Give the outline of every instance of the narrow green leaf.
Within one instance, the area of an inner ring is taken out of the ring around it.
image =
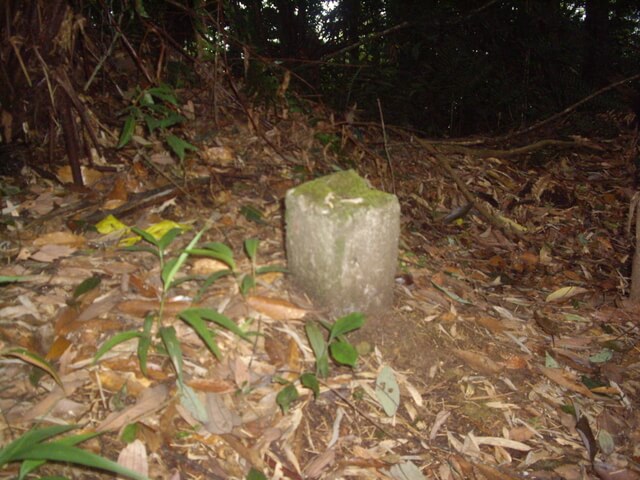
[[[101,345],[94,356],[94,362],[97,362],[101,356],[102,356],[114,347],[119,344],[135,338],[143,336],[139,331],[131,330],[119,333],[107,340]]]
[[[183,230],[180,228],[173,228],[163,235],[163,236],[158,242],[159,247],[164,251],[166,250],[168,246],[172,243],[177,236],[181,234]]]
[[[163,289],[166,293],[173,285],[173,281],[175,276],[178,272],[179,268],[178,264],[179,260],[179,256],[171,259],[166,262],[163,268],[161,273],[161,277],[163,282]]]
[[[250,238],[252,239],[246,239],[244,242],[244,247],[247,254],[247,255],[252,262],[255,262],[256,260],[257,251],[259,243],[259,240],[255,238]]]
[[[328,352],[321,356],[316,358],[316,364],[317,374],[322,378],[327,378],[329,374],[329,361]]]
[[[165,139],[167,143],[173,152],[178,156],[180,160],[184,160],[186,150],[198,151],[198,148],[173,134],[168,134]]]
[[[22,282],[28,281],[32,279],[34,277],[30,276],[12,276],[0,275],[0,285],[5,283]]]
[[[102,434],[99,432],[84,433],[86,434],[73,435],[59,439],[56,442],[62,445],[73,446],[84,441]],[[20,470],[19,479],[23,479],[27,475],[47,462],[44,460],[26,460],[21,463]]]
[[[206,228],[202,228],[194,237],[187,246],[176,259],[173,259],[167,263],[163,269],[162,275],[164,291],[167,292],[176,274],[189,257],[189,250],[193,248],[197,243],[206,230]]]
[[[179,315],[179,317],[192,327],[205,343],[209,349],[216,357],[219,361],[221,358],[221,353],[215,342],[213,334],[207,327],[205,321],[199,313],[198,309],[189,309],[182,311]]]
[[[143,238],[144,240],[153,245],[157,247],[159,247],[159,243],[158,241],[153,235],[146,231],[137,227],[132,227],[131,230],[136,234]]]
[[[203,308],[195,307],[184,310],[180,314],[181,317],[186,313],[189,315],[195,315],[203,319],[213,322],[246,340],[249,338],[248,334],[238,327],[235,322],[226,316],[210,308]]]
[[[75,299],[99,286],[101,282],[101,277],[95,275],[82,281],[75,289],[72,295],[72,298]]]
[[[279,391],[276,397],[276,402],[282,410],[285,415],[289,411],[290,405],[299,397],[297,390],[293,384],[290,384],[285,387]]]
[[[311,346],[317,359],[318,358],[326,354],[326,350],[327,346],[322,332],[319,327],[317,323],[313,321],[310,321],[305,324],[305,331],[309,340]]]
[[[319,394],[319,384],[316,375],[309,373],[305,373],[300,376],[301,385],[313,391],[314,398],[317,398]]]
[[[184,385],[183,378],[183,359],[179,341],[178,341],[174,327],[162,327],[159,332],[173,365],[177,375],[179,385]]]
[[[82,465],[108,471],[129,477],[138,480],[148,480],[145,476],[132,471],[114,462],[77,447],[63,445],[57,442],[52,442],[48,443],[32,445],[27,451],[21,451],[16,458],[18,460],[38,460],[68,462],[78,465]]]
[[[177,99],[171,87],[164,85],[158,87],[154,87],[147,90],[149,94],[164,101],[172,104],[176,106],[178,105]]]
[[[245,296],[254,289],[256,285],[254,276],[249,275],[244,275],[240,283],[240,293],[244,296]]]
[[[158,124],[159,128],[165,129],[173,126],[177,124],[180,124],[186,121],[185,117],[176,113],[177,112],[170,111],[167,115],[160,119],[159,118]]]
[[[335,321],[335,322],[331,328],[329,340],[329,344],[338,337],[347,333],[361,328],[364,323],[364,315],[361,313],[355,312],[342,317]]]
[[[140,366],[142,373],[146,376],[148,375],[147,368],[148,353],[152,342],[151,331],[155,317],[154,314],[148,314],[145,318],[143,327],[143,331],[139,339],[137,351]]]
[[[132,138],[135,130],[136,124],[136,119],[133,112],[129,114],[129,115],[125,121],[120,137],[119,141],[116,148],[119,149],[127,145]]]
[[[23,361],[41,369],[50,375],[58,385],[62,386],[62,382],[54,367],[51,364],[38,354],[31,352],[23,348],[11,348],[11,349],[0,351],[0,355],[5,356],[10,356],[18,358]]]
[[[145,114],[143,118],[147,126],[149,133],[153,133],[156,129],[160,127],[160,120],[157,119],[151,115]]]
[[[123,250],[127,251],[136,252],[143,252],[150,253],[159,258],[160,258],[160,254],[158,250],[154,248],[148,246],[140,245],[133,245],[124,247],[123,246]]]
[[[30,430],[15,440],[4,446],[0,451],[0,467],[10,462],[14,461],[18,458],[17,456],[22,450],[42,441],[73,429],[77,427],[70,425],[53,425],[55,426],[46,427],[34,430]]]
[[[329,345],[331,356],[337,363],[354,367],[357,361],[358,355],[357,351],[354,346],[349,343],[344,341],[336,340]]]
[[[256,273],[257,275],[275,272],[285,273],[289,273],[288,272],[287,268],[279,265],[265,265],[267,266],[263,266],[256,268]]]
[[[221,270],[210,275],[205,280],[194,298],[194,302],[197,303],[199,302],[206,289],[210,286],[217,280],[232,273],[231,270]]]
[[[225,244],[218,242],[211,242],[204,244],[201,248],[195,249],[189,249],[187,253],[200,256],[205,256],[210,258],[214,258],[223,262],[229,266],[234,272],[236,269],[236,265],[233,256],[233,251]]]

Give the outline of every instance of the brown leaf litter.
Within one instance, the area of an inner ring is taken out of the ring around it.
[[[168,478],[179,470],[181,478],[244,478],[251,466],[274,478],[401,478],[416,469],[426,478],[452,479],[467,478],[638,478],[640,419],[638,411],[639,368],[637,310],[624,311],[619,302],[628,294],[630,239],[624,234],[630,177],[623,147],[626,134],[595,149],[558,150],[499,157],[505,145],[489,145],[492,155],[484,156],[433,146],[426,151],[408,140],[391,145],[395,184],[386,164],[356,153],[375,150],[376,129],[370,126],[346,140],[360,170],[375,186],[398,193],[403,213],[402,251],[394,311],[367,318],[364,329],[349,336],[362,354],[355,371],[331,365],[331,376],[321,382],[319,398],[297,384],[299,398],[284,415],[275,400],[284,383],[314,369],[314,359],[304,331],[305,320],[321,315],[322,307],[302,305],[282,275],[259,277],[256,291],[243,298],[232,276],[215,281],[196,304],[217,310],[254,335],[247,342],[219,329],[215,339],[223,354],[218,362],[195,333],[175,316],[194,303],[199,286],[194,280],[178,284],[164,304],[165,324],[175,327],[183,351],[186,382],[209,412],[205,421],[177,401],[175,374],[164,352],[150,351],[147,378],[140,371],[134,342],[123,342],[94,364],[95,348],[118,332],[141,328],[145,315],[160,308],[161,281],[157,259],[147,253],[118,250],[117,240],[89,231],[70,231],[55,211],[73,204],[78,217],[102,201],[109,208],[128,200],[124,192],[163,186],[142,162],[133,164],[129,172],[98,178],[90,199],[44,185],[30,185],[13,201],[16,227],[5,227],[5,275],[32,275],[30,282],[5,285],[0,291],[0,335],[4,346],[19,346],[47,357],[60,372],[63,386],[14,358],[0,362],[3,385],[0,395],[5,440],[41,422],[82,424],[86,428],[107,433],[87,446],[107,457],[138,466],[153,478]],[[251,268],[241,251],[245,238],[260,238],[259,264],[285,265],[280,201],[286,189],[341,164],[335,153],[314,143],[315,129],[293,113],[266,134],[281,151],[295,151],[299,163],[285,161],[243,124],[231,121],[189,166],[191,172],[205,172],[211,176],[168,203],[124,211],[122,220],[143,227],[164,218],[201,227],[207,217],[214,224],[202,240],[223,242],[233,248],[240,272]],[[399,410],[387,418],[375,395],[376,377],[385,365],[392,368],[400,388]],[[103,280],[97,290],[68,303],[77,284],[96,274]],[[221,265],[190,262],[183,273],[210,274]],[[466,202],[471,191],[477,204],[452,222],[442,220]],[[119,434],[128,424],[137,424],[136,442],[126,445]],[[185,232],[170,248],[173,255],[193,236]],[[342,131],[326,122],[314,127],[338,135]],[[247,205],[263,215],[258,222],[247,214]],[[447,155],[449,168],[435,157]]]

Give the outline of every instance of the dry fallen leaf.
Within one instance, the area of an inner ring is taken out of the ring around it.
[[[482,354],[465,350],[453,349],[453,353],[470,367],[478,372],[486,374],[493,374],[502,371],[503,367],[489,358]]]
[[[556,290],[547,296],[545,300],[547,302],[560,302],[565,301],[577,295],[584,293],[588,291],[587,289],[581,287],[571,286],[567,286]]]
[[[570,378],[568,373],[561,369],[544,367],[540,366],[539,368],[541,372],[551,380],[561,386],[572,391],[586,396],[592,398],[594,397],[593,393],[585,386],[574,381],[574,379]]]
[[[285,321],[288,320],[298,320],[304,317],[308,312],[308,310],[303,309],[288,301],[283,299],[253,295],[246,298],[247,303],[255,310],[275,320]]]
[[[118,459],[118,464],[145,476],[148,476],[149,472],[148,458],[145,446],[138,438],[125,447],[119,454]]]

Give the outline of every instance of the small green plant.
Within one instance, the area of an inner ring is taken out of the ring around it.
[[[138,480],[145,480],[147,477],[124,467],[115,462],[77,447],[76,445],[100,434],[95,432],[69,436],[55,440],[49,440],[76,427],[70,425],[57,425],[31,430],[0,449],[0,470],[9,463],[21,462],[19,474],[17,478],[21,480],[47,462],[62,462],[99,469]]]
[[[117,147],[122,148],[132,140],[137,124],[144,123],[150,135],[158,131],[160,137],[178,157],[182,163],[187,150],[197,151],[197,147],[171,132],[172,128],[185,122],[186,118],[177,112],[178,100],[172,88],[168,84],[143,90],[138,89],[127,110],[128,114],[125,120]]]
[[[165,351],[169,356],[177,376],[178,386],[185,392],[182,368],[183,363],[181,350],[174,326],[163,326],[164,305],[170,289],[182,281],[197,279],[192,277],[175,278],[190,255],[203,256],[218,259],[227,265],[230,269],[217,272],[206,278],[195,300],[199,299],[205,289],[218,279],[226,275],[234,275],[238,282],[240,290],[244,295],[255,286],[256,275],[274,271],[283,271],[281,267],[272,266],[260,267],[256,266],[258,239],[249,239],[244,242],[244,249],[251,263],[251,271],[245,274],[238,272],[231,248],[219,242],[208,243],[199,248],[195,247],[206,230],[206,227],[197,233],[185,249],[181,251],[177,257],[167,259],[167,249],[181,232],[180,228],[173,228],[158,239],[147,231],[135,227],[131,230],[141,237],[145,244],[126,247],[129,251],[144,251],[152,254],[159,259],[161,270],[162,287],[159,312],[147,314],[143,323],[142,330],[128,330],[115,335],[103,343],[94,356],[95,361],[119,344],[132,339],[138,339],[137,354],[142,373],[147,375],[147,359],[151,347]],[[236,325],[234,321],[212,309],[193,307],[180,312],[178,317],[187,324],[197,333],[214,356],[220,360],[221,353],[215,341],[215,332],[210,329],[210,325],[214,324],[227,330],[248,341],[249,334]],[[156,334],[160,341],[155,343]]]
[[[336,320],[333,324],[323,321],[318,322],[310,321],[305,326],[305,330],[316,359],[316,373],[303,373],[299,379],[301,385],[313,391],[315,398],[319,393],[319,383],[317,377],[326,378],[329,373],[329,358],[338,364],[355,367],[358,357],[358,353],[355,347],[345,338],[346,334],[362,327],[364,323],[364,315],[360,313],[352,313]],[[285,387],[277,394],[276,401],[285,414],[289,407],[299,396],[294,382],[281,380]],[[329,331],[329,336],[326,340],[321,327]]]
[[[233,252],[229,247],[222,243],[218,242],[212,242],[205,244],[201,247],[187,250],[188,253],[197,256],[202,256],[215,259],[220,261],[227,265],[229,269],[216,272],[206,279],[196,297],[196,299],[200,297],[204,291],[208,287],[219,278],[226,275],[233,275],[238,283],[239,290],[243,296],[249,294],[256,286],[257,276],[272,272],[283,272],[287,271],[283,267],[275,265],[257,266],[257,254],[259,243],[259,239],[247,239],[244,243],[244,250],[250,262],[250,272],[246,273],[240,272],[234,259]]]

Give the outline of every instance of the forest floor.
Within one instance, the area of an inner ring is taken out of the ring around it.
[[[137,194],[161,187],[181,167],[157,145],[129,147],[119,153],[126,167],[111,173],[95,172],[86,189],[64,187],[38,177],[3,178],[2,275],[26,277],[0,286],[0,337],[5,355],[0,362],[1,445],[33,428],[69,424],[104,433],[78,446],[123,463],[155,478],[243,479],[260,471],[268,478],[510,479],[640,479],[640,362],[638,312],[628,301],[633,239],[627,228],[630,203],[634,193],[633,134],[614,114],[596,119],[615,131],[576,138],[574,148],[548,148],[509,158],[480,154],[492,139],[471,139],[455,144],[477,149],[479,154],[447,153],[452,168],[485,207],[511,221],[520,234],[515,238],[492,226],[475,210],[447,224],[442,219],[466,202],[455,182],[432,156],[407,137],[383,143],[377,126],[338,124],[316,112],[316,121],[293,112],[275,122],[260,122],[260,133],[240,115],[227,117],[216,130],[197,102],[191,137],[201,150],[186,159],[187,187],[175,176],[179,188],[161,201],[127,210],[116,218],[127,225],[145,228],[171,219],[186,228],[167,248],[167,258],[176,258],[207,223],[199,243],[221,242],[233,249],[238,275],[222,276],[197,295],[205,277],[225,267],[219,261],[190,255],[176,277],[191,276],[164,292],[159,258],[148,252],[121,249],[120,234],[95,231],[95,213],[126,205]],[[291,286],[286,274],[273,271],[256,277],[256,287],[244,292],[241,274],[263,266],[285,266],[283,197],[288,189],[338,168],[354,168],[377,188],[397,194],[402,208],[400,255],[393,310],[365,318],[364,327],[345,336],[361,353],[355,369],[331,364],[328,377],[320,380],[319,396],[299,384],[300,373],[317,371],[305,330],[305,323],[324,319],[321,305],[312,305]],[[114,346],[94,362],[97,348],[124,331],[141,332],[148,313],[161,311],[163,328],[173,327],[182,360],[183,389],[177,389],[176,353],[152,337],[158,348],[148,350],[146,376],[140,368],[137,337]],[[213,321],[218,359],[179,313],[193,305],[214,310],[251,335],[244,339]],[[389,366],[400,389],[400,401],[392,415],[385,414],[375,384]],[[47,463],[39,472],[83,479],[112,476],[63,464]],[[298,394],[282,408],[277,394],[293,383]],[[260,239],[253,266],[244,249],[246,239]],[[545,130],[517,140],[519,146],[556,135]],[[18,464],[11,464],[1,476],[17,475]],[[198,400],[184,400],[186,389]],[[572,134],[570,121],[561,127]]]

